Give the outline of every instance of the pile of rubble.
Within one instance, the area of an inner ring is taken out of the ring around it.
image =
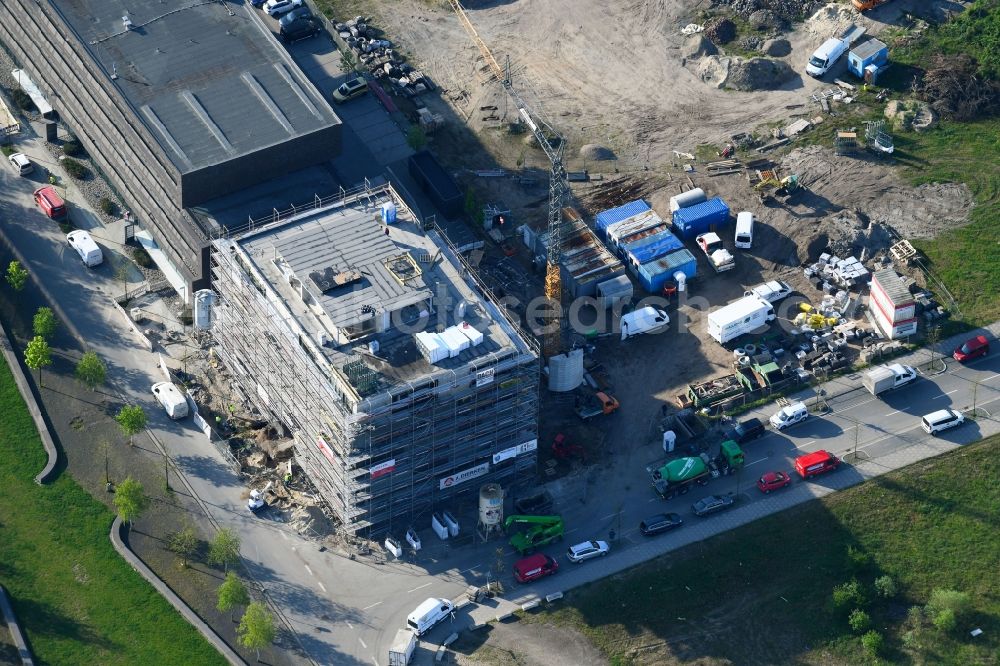
[[[761,37],[754,35],[750,35],[739,40],[738,44],[741,49],[748,51],[759,51],[764,41]]]
[[[734,58],[729,68],[728,76],[725,83],[727,88],[743,91],[770,90],[776,89],[793,78],[795,74],[791,67],[785,62],[766,58],[753,58],[745,60]]]
[[[726,18],[721,18],[714,21],[705,28],[704,35],[716,45],[723,45],[728,43],[735,39],[737,31],[735,23],[731,20]]]
[[[397,93],[410,97],[435,89],[433,83],[421,72],[407,63],[389,40],[380,38],[381,31],[368,24],[364,17],[360,16],[343,23],[336,23],[334,27],[338,35],[372,76],[386,83]]]
[[[749,19],[753,14],[762,10],[770,11],[775,15],[787,21],[800,20],[804,17],[809,15],[825,4],[824,0],[715,0],[715,4],[719,6],[727,6],[735,14],[744,19]]]
[[[850,289],[859,287],[867,283],[869,279],[869,272],[859,259],[853,256],[842,258],[826,253],[819,255],[818,261],[808,266],[804,270],[805,277],[818,289],[829,295],[837,294],[839,288]]]

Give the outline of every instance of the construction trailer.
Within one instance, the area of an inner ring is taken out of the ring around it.
[[[475,507],[477,489],[486,481],[517,487],[532,482],[536,467],[539,368],[537,343],[520,329],[438,228],[425,229],[390,185],[352,191],[281,220],[250,225],[213,241],[213,278],[218,297],[211,323],[218,357],[249,400],[292,434],[296,459],[348,533],[373,538],[428,524],[434,509]]]
[[[597,288],[599,284],[625,274],[625,269],[621,261],[610,252],[586,224],[581,216],[574,208],[566,207],[561,210],[563,227],[560,231],[560,264],[563,288],[574,298],[598,295]],[[536,235],[536,256],[543,262],[549,246],[549,231]]]

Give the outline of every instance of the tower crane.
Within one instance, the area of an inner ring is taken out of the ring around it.
[[[509,68],[501,68],[499,64],[472,24],[459,0],[448,0],[466,31],[477,47],[493,75],[517,107],[518,115],[529,128],[550,162],[549,194],[547,228],[549,242],[547,250],[544,294],[549,303],[548,319],[545,323],[543,338],[543,353],[546,359],[559,354],[562,350],[561,294],[562,290],[560,269],[561,247],[561,214],[568,187],[566,172],[563,164],[564,144],[563,138],[537,115],[532,113],[529,107],[512,85]]]

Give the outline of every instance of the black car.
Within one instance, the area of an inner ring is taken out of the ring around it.
[[[657,514],[649,517],[641,522],[639,528],[641,533],[646,536],[650,536],[671,530],[682,525],[683,521],[680,515],[676,513],[670,513],[668,514]]]
[[[723,510],[732,507],[735,503],[735,498],[732,496],[720,496],[714,495],[703,498],[692,505],[693,512],[698,516],[703,516]]]
[[[725,439],[736,441],[739,445],[759,437],[765,432],[765,426],[758,418],[752,418],[737,423],[730,427],[725,432]]]
[[[284,29],[290,26],[298,19],[312,17],[312,12],[308,6],[302,5],[293,9],[279,18],[278,22],[281,29]]]
[[[311,16],[296,20],[289,25],[281,27],[280,37],[284,43],[291,43],[303,39],[309,38],[319,34],[322,29],[320,22]]]

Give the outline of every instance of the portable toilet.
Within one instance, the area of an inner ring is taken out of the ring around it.
[[[848,70],[860,79],[870,81],[866,76],[866,71],[873,71],[871,83],[874,83],[874,79],[880,70],[888,64],[888,48],[886,44],[877,39],[871,39],[853,48],[848,55]]]

